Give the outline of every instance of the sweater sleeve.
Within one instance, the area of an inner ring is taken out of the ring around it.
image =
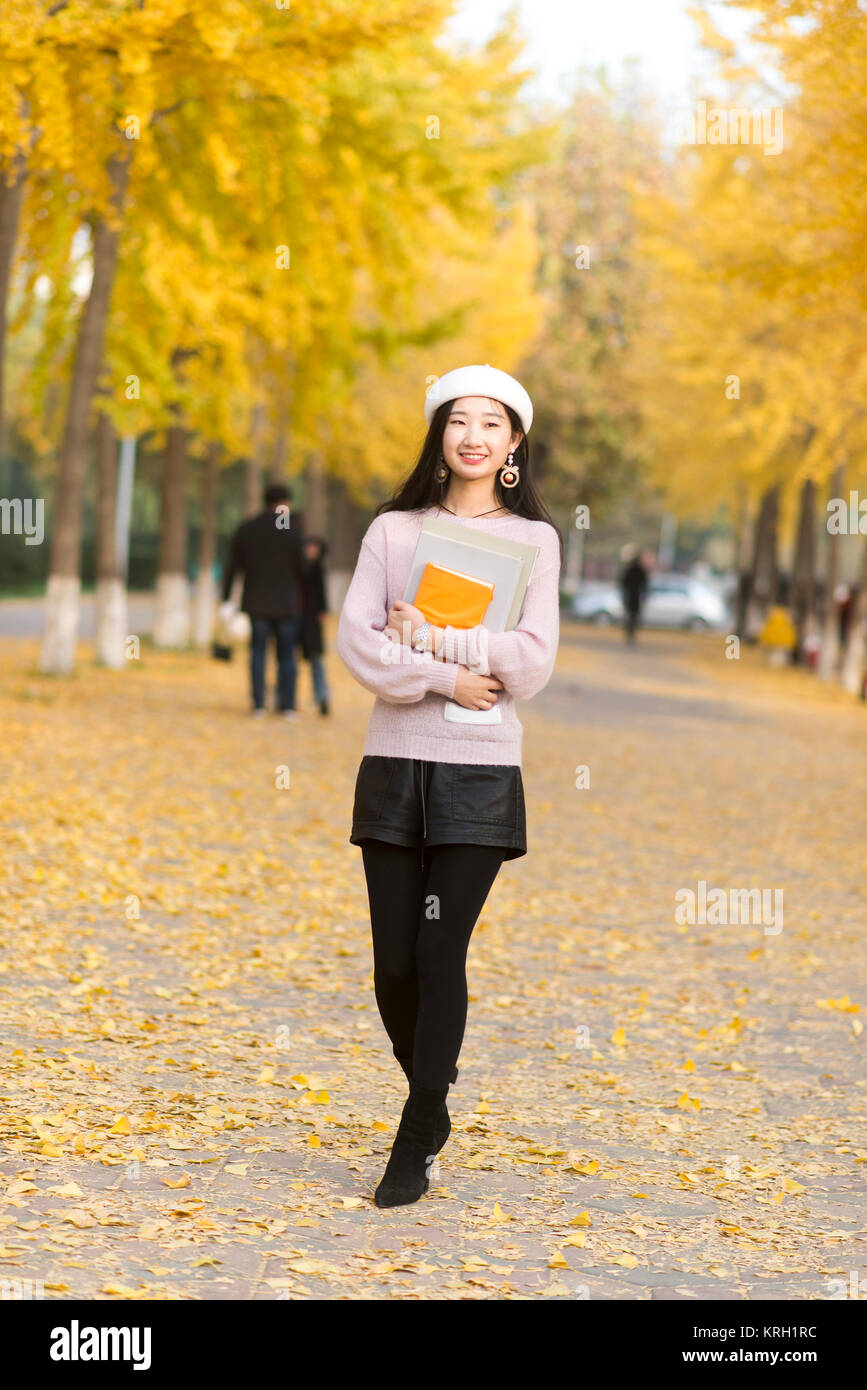
[[[561,565],[559,539],[553,527],[546,525],[532,578],[528,586],[518,624],[514,629],[504,632],[490,632],[482,625],[462,630],[446,626],[443,653],[449,660],[461,660],[474,672],[496,676],[516,701],[529,699],[548,684],[555,663],[559,637],[559,579]]]
[[[384,632],[388,618],[384,528],[376,517],[362,542],[358,560],[339,618],[336,642],[338,654],[353,676],[363,687],[388,702],[402,704],[420,701],[432,690],[449,698],[453,696],[460,663],[435,659],[431,653],[417,654],[404,644],[393,642]]]

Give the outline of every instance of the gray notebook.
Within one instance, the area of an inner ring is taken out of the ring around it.
[[[422,546],[426,546],[425,563],[431,559],[449,566],[447,560],[430,551],[430,542],[425,539],[428,535],[451,539],[467,548],[463,553],[474,552],[463,571],[486,579],[495,577],[471,567],[477,556],[483,562],[484,551],[520,560],[519,577],[515,583],[503,627],[494,627],[486,615],[484,625],[495,631],[512,630],[518,623],[525,596],[539,551],[538,546],[470,528],[438,517],[424,519],[405,595],[406,601],[411,602],[420,580],[424,564],[417,570],[416,563]],[[461,568],[456,563],[450,568]]]
[[[537,546],[478,531],[440,518],[426,518],[423,522],[404,593],[405,601],[413,603],[426,564],[432,562],[493,583],[495,592],[482,623],[490,632],[501,632],[513,629],[517,624],[539,550]],[[475,724],[501,723],[501,711],[496,703],[489,711],[467,709],[453,701],[446,701],[444,715],[447,721]]]

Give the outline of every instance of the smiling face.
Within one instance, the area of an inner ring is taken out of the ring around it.
[[[509,417],[503,405],[497,401],[481,396],[460,398],[455,401],[445,426],[442,443],[442,451],[446,464],[457,476],[467,479],[492,477],[506,462],[509,452],[517,448],[524,435],[519,431],[513,432]]]

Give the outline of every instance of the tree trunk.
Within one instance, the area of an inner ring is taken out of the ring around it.
[[[187,549],[186,475],[187,469],[187,430],[178,424],[167,428],[163,464],[160,549],[153,641],[157,647],[179,649],[185,647],[189,639],[189,588],[186,557]]]
[[[779,488],[775,485],[766,491],[762,498],[756,529],[754,555],[746,608],[745,636],[752,641],[758,636],[766,610],[777,601],[777,527]]]
[[[839,658],[839,631],[837,610],[834,594],[839,582],[841,558],[841,536],[828,530],[826,522],[826,553],[825,600],[823,618],[822,644],[819,658],[818,673],[822,680],[832,679],[837,669]],[[845,468],[839,464],[831,477],[831,498],[842,498],[845,479]]]
[[[750,501],[747,488],[743,487],[738,495],[736,527],[736,570],[738,583],[735,599],[735,632],[742,641],[746,635],[747,610],[751,587],[751,574],[750,551],[753,531],[750,515]]]
[[[111,419],[102,410],[97,417],[96,455],[97,465],[96,648],[98,661],[117,670],[125,665],[125,639],[127,635],[127,600],[125,586],[119,570],[116,536],[118,467],[118,440]]]
[[[800,501],[799,519],[792,574],[791,603],[793,618],[797,634],[796,660],[803,661],[805,641],[814,635],[815,613],[815,523],[816,516],[815,501],[815,483],[808,478],[802,485]]]
[[[272,398],[275,404],[276,422],[275,442],[270,473],[270,482],[286,482],[290,455],[292,410],[291,401],[291,372],[288,365],[287,370],[279,374],[274,382]]]
[[[26,173],[26,162],[24,154],[19,154],[12,160],[9,168],[0,174],[0,457],[4,451],[6,436],[5,407],[5,350],[9,288],[17,239]]]
[[[342,479],[330,478],[327,484],[327,504],[333,524],[330,537],[324,529],[305,525],[305,533],[323,535],[330,544],[326,567],[326,595],[329,612],[336,613],[340,611],[357,561],[361,541],[365,528],[366,514],[351,495]]]
[[[316,451],[309,455],[307,478],[307,498],[304,513],[304,529],[306,533],[325,535],[327,523],[327,480],[322,452]]]
[[[207,449],[203,470],[202,525],[199,553],[199,565],[193,600],[193,639],[196,646],[202,648],[210,646],[213,634],[217,600],[217,589],[214,571],[216,556],[217,528],[217,490],[220,446],[212,442]]]
[[[114,226],[100,217],[93,227],[93,277],[88,298],[80,320],[54,499],[51,560],[46,597],[41,669],[50,673],[68,673],[73,669],[78,635],[82,517],[86,476],[89,416],[99,372],[110,299],[116,269],[121,217],[129,171],[128,158],[118,155],[109,162],[109,173],[113,188],[112,201],[116,218]]]
[[[867,540],[861,540],[861,560],[857,596],[850,619],[843,661],[842,683],[847,692],[854,694],[860,694],[864,677],[865,627],[867,620]]]
[[[288,426],[279,428],[276,438],[272,466],[269,475],[269,482],[281,482],[285,481],[289,452],[289,431]]]
[[[244,503],[244,518],[257,515],[264,509],[263,490],[266,415],[264,404],[259,404],[253,408],[251,422],[251,448],[245,464]]]

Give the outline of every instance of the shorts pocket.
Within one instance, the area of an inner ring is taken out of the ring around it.
[[[367,822],[378,821],[386,804],[400,758],[366,755],[362,758],[356,781],[353,815],[354,822]]]
[[[518,814],[518,768],[477,765],[454,765],[452,777],[452,816],[455,821],[494,825],[510,831],[517,830]]]

